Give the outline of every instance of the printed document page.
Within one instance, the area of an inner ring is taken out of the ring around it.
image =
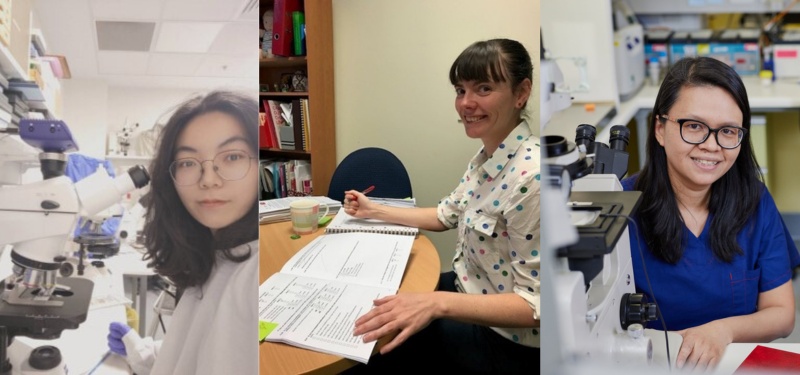
[[[265,340],[284,342],[297,346],[340,356],[367,363],[376,342],[364,343],[361,336],[352,335],[355,320],[372,308],[372,300],[396,293],[392,290],[336,281],[317,279],[306,276],[297,276],[278,272],[259,287],[259,320],[277,323],[275,328]]]
[[[404,235],[392,235],[369,233],[339,233],[320,236],[303,248],[284,265],[281,272],[297,275],[303,275],[326,280],[334,280],[368,286],[375,286],[395,291],[399,289],[415,237]]]

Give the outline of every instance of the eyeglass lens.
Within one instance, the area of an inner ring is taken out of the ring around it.
[[[695,144],[704,143],[712,130],[705,124],[698,122],[689,120],[687,121],[681,121],[681,134],[684,140],[689,143]],[[724,126],[715,130],[715,135],[718,143],[721,147],[728,148],[735,148],[741,143],[744,133],[743,129],[728,126]]]
[[[230,181],[242,179],[248,173],[250,166],[250,156],[245,152],[240,150],[224,151],[218,154],[212,159],[213,169],[221,179]],[[176,184],[183,186],[198,183],[201,179],[204,171],[203,162],[194,158],[183,158],[173,162],[170,167],[170,172]]]

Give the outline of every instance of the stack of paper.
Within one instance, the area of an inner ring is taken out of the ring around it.
[[[259,223],[264,224],[290,220],[290,204],[294,201],[308,199],[313,199],[318,201],[322,204],[326,204],[329,208],[329,214],[336,214],[342,206],[341,202],[336,201],[327,197],[321,196],[308,196],[304,197],[289,197],[277,199],[259,201]],[[324,212],[325,208],[321,206],[319,211]]]
[[[388,206],[406,208],[412,208],[416,207],[416,202],[414,198],[399,199],[395,198],[387,198],[369,197],[371,202],[377,203]]]
[[[353,232],[376,233],[395,235],[408,235],[415,236],[419,234],[419,229],[398,224],[389,223],[381,220],[373,219],[357,218],[349,215],[342,209],[333,219],[326,229],[326,233],[349,233]],[[394,207],[411,208],[416,207],[415,200],[411,199],[377,198],[369,197],[371,202]]]

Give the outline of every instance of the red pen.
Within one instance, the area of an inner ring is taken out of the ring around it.
[[[374,190],[375,186],[373,185],[369,187],[363,191],[362,190],[362,194],[366,195],[367,194]]]

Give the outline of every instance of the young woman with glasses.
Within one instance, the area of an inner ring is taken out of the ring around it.
[[[684,338],[676,359],[677,367],[702,370],[716,365],[730,342],[768,342],[791,333],[794,327],[794,296],[791,283],[792,269],[800,263],[800,256],[765,185],[753,152],[749,136],[751,114],[745,87],[736,72],[729,66],[712,58],[701,57],[681,59],[667,73],[657,96],[647,143],[647,161],[640,173],[622,181],[624,189],[643,191],[635,226],[630,227],[636,289],[652,297],[647,275],[667,330],[678,332]],[[649,323],[650,328],[662,329],[660,321]]]
[[[147,250],[146,257],[157,273],[170,279],[183,293],[173,315],[163,342],[141,337],[122,323],[111,323],[108,345],[113,352],[125,356],[136,374],[256,374],[258,370],[257,347],[257,294],[258,250],[257,195],[258,105],[255,99],[233,92],[215,91],[203,96],[193,98],[182,104],[171,117],[160,138],[157,154],[150,168],[152,178],[150,195],[145,204],[147,211],[144,232]]]

